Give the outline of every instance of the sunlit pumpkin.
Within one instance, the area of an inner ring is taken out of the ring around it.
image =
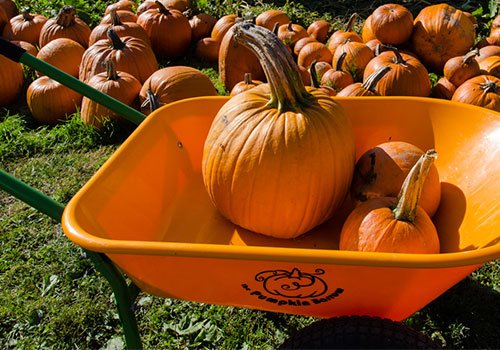
[[[262,82],[257,80],[253,80],[252,77],[251,73],[245,73],[244,78],[244,80],[236,84],[233,88],[230,93],[230,96],[234,96],[250,89],[258,85],[262,84]]]
[[[341,68],[342,70],[350,73],[355,81],[362,81],[365,68],[374,57],[373,51],[364,43],[352,41],[347,41],[347,42],[338,46],[333,56],[332,65],[336,65],[336,63],[345,52],[345,57],[343,58]]]
[[[123,10],[132,12],[135,10],[136,4],[133,2],[129,0],[120,0],[116,2],[107,6],[105,10],[104,15],[107,15],[113,11]]]
[[[268,82],[233,97],[219,110],[208,133],[203,152],[202,169],[204,183],[210,198],[221,214],[234,223],[249,230],[280,238],[292,238],[304,233],[328,219],[342,203],[347,193],[354,166],[355,148],[353,132],[348,118],[339,104],[327,95],[314,88],[306,89],[301,80],[293,58],[279,39],[267,29],[248,23],[239,23],[234,26],[236,40],[254,51],[265,71]]]
[[[212,27],[211,38],[212,38],[216,40],[220,43],[229,29],[235,24],[239,17],[235,14],[228,14],[218,19],[213,28]]]
[[[15,40],[21,41],[25,41],[38,46],[39,40],[40,32],[43,26],[48,19],[44,16],[39,14],[31,14],[29,7],[22,10],[20,15],[13,17],[10,21],[11,25],[12,37]]]
[[[130,11],[122,10],[117,10],[116,9],[114,17],[115,15],[121,23],[129,22],[129,23],[133,22],[133,23],[137,22],[138,16],[134,13]],[[112,15],[111,17],[111,12],[101,18],[103,19],[98,23],[104,25],[111,25],[115,20]]]
[[[293,49],[294,45],[300,39],[308,36],[306,29],[300,25],[289,22],[288,24],[284,24],[278,27],[278,31],[277,36],[281,39],[283,43]]]
[[[328,38],[328,34],[330,30],[330,23],[324,19],[320,19],[313,22],[308,26],[307,31],[307,32],[309,36],[314,38],[318,41],[322,43],[325,43]]]
[[[290,23],[290,19],[288,15],[284,12],[280,10],[275,9],[271,9],[265,11],[261,13],[256,17],[255,22],[257,25],[262,26],[270,30],[272,30],[277,22],[279,26]]]
[[[500,55],[490,56],[480,61],[479,64],[480,73],[483,74],[495,76],[495,77],[500,78]]]
[[[192,33],[192,41],[196,42],[201,39],[210,36],[213,28],[218,19],[208,14],[204,13],[200,13],[195,15],[189,19],[189,23],[191,27]]]
[[[335,54],[337,47],[349,41],[354,42],[362,42],[362,39],[353,29],[354,24],[358,17],[359,17],[357,13],[353,13],[350,17],[346,25],[345,24],[345,29],[341,29],[337,30],[332,34],[328,40],[327,45],[328,48],[332,54]]]
[[[343,70],[342,68],[343,62],[347,54],[345,51],[343,54],[339,56],[336,62],[334,62],[334,68],[329,70],[324,73],[321,79],[321,84],[332,88],[337,92],[343,89],[349,85],[355,83],[351,73]]]
[[[343,97],[352,96],[380,96],[376,90],[376,86],[379,80],[383,78],[391,69],[389,66],[383,66],[369,76],[362,82],[356,82],[352,84],[348,85],[338,92],[337,96],[345,96]]]
[[[396,197],[400,190],[402,185],[410,170],[424,153],[421,149],[411,143],[400,141],[390,141],[378,145],[366,151],[357,161],[351,187],[352,198],[359,203],[378,197]],[[432,217],[439,206],[441,196],[439,175],[436,167],[433,164],[425,181],[420,201],[420,206]]]
[[[306,67],[304,68],[309,68],[309,67],[313,61],[319,61],[328,62],[328,63],[332,62],[333,57],[331,53],[326,46],[326,45],[320,42],[313,42],[307,44],[301,49],[297,58],[297,64]]]
[[[421,156],[405,178],[397,197],[381,197],[368,200],[354,209],[347,218],[342,228],[340,236],[339,249],[344,250],[368,252],[376,252],[422,254],[436,254],[440,252],[440,243],[436,228],[428,214],[419,204],[419,198],[428,173],[437,154],[434,150],[430,150]]]
[[[313,88],[319,89],[330,96],[335,96],[338,92],[333,88],[327,85],[320,84],[320,82],[317,75],[316,68],[317,61],[313,61],[310,66],[309,71],[311,77],[311,81],[310,86],[315,87]]]
[[[456,86],[460,86],[464,82],[469,79],[480,74],[481,70],[479,64],[475,58],[479,53],[479,49],[469,51],[466,55],[450,58],[445,64],[443,70],[443,76]]]
[[[48,63],[61,70],[75,77],[79,77],[79,70],[83,55],[85,51],[84,47],[72,39],[64,38],[58,38],[51,41],[38,51],[37,58]]]
[[[371,15],[371,19],[370,24],[373,35],[384,44],[399,45],[404,43],[409,40],[413,30],[413,21],[414,21],[412,13],[405,7],[401,5],[392,3],[388,3],[380,6],[375,9]]]
[[[500,79],[491,75],[480,75],[468,80],[458,87],[452,97],[452,101],[460,102],[474,105],[494,110],[495,111],[500,112]]]
[[[68,38],[77,42],[86,48],[88,45],[89,38],[91,31],[90,27],[82,20],[77,16],[75,7],[70,6],[63,6],[56,17],[48,19],[40,31],[39,46],[42,47],[52,40],[58,38]]]

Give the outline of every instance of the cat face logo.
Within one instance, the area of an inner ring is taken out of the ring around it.
[[[318,276],[326,272],[322,269],[316,269],[314,273],[306,273],[301,271],[297,268],[293,268],[292,271],[282,270],[272,270],[260,272],[255,277],[255,281],[262,282],[264,290],[269,294],[282,297],[299,299],[310,298],[316,298],[326,293],[328,289],[326,282]]]

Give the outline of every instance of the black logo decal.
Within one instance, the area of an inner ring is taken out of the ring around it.
[[[298,268],[294,268],[290,271],[286,270],[268,270],[257,273],[254,277],[255,281],[262,283],[263,290],[253,289],[246,283],[242,283],[242,288],[250,294],[262,300],[279,305],[298,306],[308,306],[328,302],[339,296],[344,290],[341,288],[337,288],[333,291],[329,292],[329,288],[327,284],[320,276],[325,274],[325,270],[319,268],[314,270],[314,272],[306,272],[302,271]]]

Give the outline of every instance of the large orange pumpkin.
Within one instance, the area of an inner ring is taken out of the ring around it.
[[[444,3],[442,4],[428,6],[421,10],[415,19],[413,33],[411,39],[412,50],[420,57],[425,66],[432,70],[441,72],[447,60],[454,57],[463,55],[471,49],[474,43],[476,37],[474,24],[464,12]]]
[[[257,54],[269,82],[232,97],[218,112],[208,133],[204,148],[202,163],[203,180],[209,196],[221,214],[237,225],[256,232],[280,238],[297,237],[328,219],[345,199],[351,179],[354,165],[355,150],[354,137],[349,119],[339,104],[318,89],[304,87],[292,56],[280,40],[270,30],[248,23],[238,23],[234,28],[238,42],[250,48]]]
[[[424,153],[421,149],[410,143],[399,141],[391,141],[380,144],[366,151],[357,161],[351,187],[352,198],[359,203],[377,197],[396,197],[405,179],[413,166]],[[441,186],[437,169],[433,164],[425,182],[420,201],[420,206],[432,217],[436,211],[440,202]]]
[[[452,101],[466,103],[494,110],[495,111],[500,112],[500,79],[491,75],[480,75],[468,80],[458,87],[457,88],[452,97]]]
[[[167,9],[161,2],[157,1],[158,9],[154,9],[148,10],[140,15],[136,22],[143,27],[147,33],[150,39],[152,48],[156,55],[168,59],[173,59],[181,57],[185,55],[191,42],[192,33],[189,21],[180,11],[173,9]]]
[[[12,39],[20,41],[25,41],[35,45],[38,45],[40,33],[43,26],[48,19],[44,16],[39,14],[31,14],[28,7],[22,10],[20,15],[14,17],[10,20],[12,33]]]
[[[142,83],[154,72],[158,69],[158,63],[150,45],[141,39],[128,36],[120,39],[111,28],[108,32],[109,38],[100,40],[88,48],[83,55],[79,73],[79,79],[86,82],[94,75],[105,71],[104,63],[108,58],[114,61],[117,70],[129,73],[135,77]]]
[[[90,27],[76,15],[76,9],[71,6],[63,6],[57,16],[46,21],[40,32],[39,42],[39,46],[42,47],[50,41],[54,39],[63,37],[74,40],[86,48],[88,45],[89,38],[91,31]]]
[[[371,15],[370,26],[373,35],[384,44],[397,45],[405,43],[411,36],[413,29],[413,21],[414,21],[412,13],[404,6],[397,4],[390,3],[382,5],[375,9]]]
[[[350,213],[343,226],[340,237],[339,249],[346,250],[368,252],[405,253],[424,254],[436,254],[440,252],[440,243],[436,228],[427,213],[418,205],[420,194],[428,172],[437,154],[434,150],[430,150],[420,157],[405,179],[397,198],[393,197],[383,197],[371,199],[357,207]]]
[[[83,55],[85,51],[84,47],[72,39],[64,38],[58,38],[51,41],[39,50],[37,57],[42,60],[75,77],[79,77],[79,70]],[[43,74],[37,74],[40,76]]]
[[[342,70],[343,61],[347,54],[345,51],[343,54],[339,56],[337,62],[334,63],[335,67],[329,70],[324,73],[321,79],[321,84],[332,88],[337,92],[354,83],[354,80],[351,73],[346,71]]]
[[[456,86],[460,86],[464,82],[469,79],[480,74],[481,72],[480,66],[475,58],[479,53],[478,49],[469,51],[466,55],[450,58],[445,64],[443,70],[443,74],[446,79]]]

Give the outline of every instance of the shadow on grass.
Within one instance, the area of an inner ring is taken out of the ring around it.
[[[498,328],[500,324],[500,293],[494,289],[483,285],[470,277],[467,277],[438,298],[426,307],[409,318],[405,323],[421,331],[431,337],[434,341],[442,344],[445,348],[486,349],[500,349],[500,338],[498,334]]]

